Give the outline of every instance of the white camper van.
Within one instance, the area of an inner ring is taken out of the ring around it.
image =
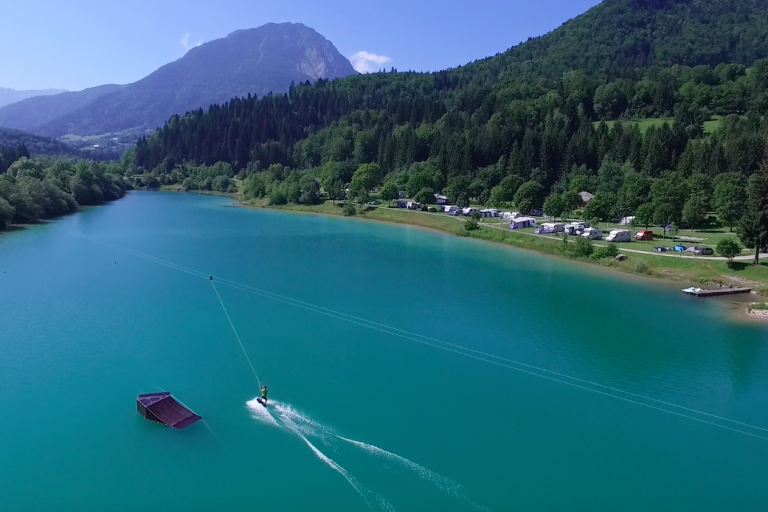
[[[605,241],[610,242],[630,242],[632,239],[630,230],[619,230],[612,230],[609,234],[605,239]]]
[[[585,239],[592,240],[598,240],[602,239],[602,230],[599,228],[595,228],[589,227],[584,229],[584,231],[581,236]]]

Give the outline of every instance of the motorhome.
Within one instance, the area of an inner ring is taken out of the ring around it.
[[[605,241],[610,242],[630,242],[632,239],[630,230],[624,230],[620,229],[618,230],[612,230],[609,234],[605,239]]]
[[[602,230],[599,228],[586,227],[582,233],[581,237],[585,239],[592,240],[598,240],[602,239]]]

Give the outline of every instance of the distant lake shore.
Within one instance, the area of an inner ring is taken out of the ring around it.
[[[347,218],[397,224],[405,224],[427,230],[469,238],[556,257],[562,260],[585,264],[592,268],[598,267],[611,268],[626,277],[641,278],[644,282],[651,278],[655,281],[670,286],[686,287],[692,285],[710,288],[721,286],[750,286],[760,295],[768,294],[768,269],[756,280],[751,274],[749,279],[742,278],[734,271],[731,276],[724,261],[660,257],[652,254],[628,253],[625,261],[573,257],[559,249],[564,242],[495,228],[480,223],[480,230],[466,231],[462,220],[439,213],[408,211],[381,205]],[[315,206],[301,205],[271,206],[262,201],[241,201],[235,194],[223,194],[232,198],[238,207],[265,209],[289,212],[331,216],[344,216],[341,203],[334,204],[330,200]],[[748,313],[744,306],[739,306],[739,317],[768,321],[768,317],[757,317]],[[735,300],[739,303],[754,300],[755,294],[750,294]],[[735,302],[732,297],[728,304]],[[741,267],[747,266],[739,262]]]

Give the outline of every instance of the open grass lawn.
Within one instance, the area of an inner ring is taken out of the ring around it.
[[[727,228],[707,230],[680,230],[675,240],[672,240],[668,234],[665,240],[663,237],[663,229],[657,226],[648,228],[655,233],[654,241],[634,241],[627,243],[616,243],[620,247],[625,247],[631,249],[652,252],[653,247],[660,246],[672,247],[677,244],[687,247],[697,246],[715,248],[719,241],[727,238],[739,241],[735,232],[731,233]],[[603,231],[604,238],[611,230],[618,229],[630,229],[626,226],[621,226],[617,224],[602,224],[599,226]],[[682,237],[690,237],[704,239],[703,241],[695,241],[680,239]],[[637,231],[643,229],[642,227],[632,229],[633,235]],[[751,254],[751,251],[745,250],[742,254],[747,255]]]
[[[678,243],[688,248],[694,246],[703,247],[710,247],[714,249],[719,241],[725,238],[738,239],[735,232],[731,233],[727,228],[707,230],[680,230],[674,242],[670,237],[662,238],[663,229],[657,226],[648,228],[656,234],[654,241],[638,241],[615,243],[621,248],[625,248],[653,253],[653,247],[660,246],[672,247]],[[600,223],[598,227],[603,230],[603,237],[607,237],[611,230],[631,228],[612,223]],[[482,224],[498,227],[506,227],[508,223],[499,219],[482,219]],[[536,218],[539,225],[545,222],[552,222],[551,218]],[[680,239],[680,237],[693,237],[703,239],[703,241],[693,241]],[[533,234],[535,228],[526,228],[517,231]],[[753,254],[751,250],[744,250],[742,254],[747,255]],[[606,243],[597,239],[594,243],[599,245]],[[631,229],[634,234],[643,227]],[[570,219],[562,222],[568,223],[579,219]],[[559,235],[551,237],[555,239],[560,239]]]
[[[622,120],[622,124],[635,124],[639,126],[641,132],[644,134],[650,126],[661,127],[664,123],[668,123],[671,126],[674,121],[674,119],[670,117],[664,118],[651,118],[632,120]],[[721,120],[720,116],[713,116],[710,120],[704,122],[704,129],[705,133],[710,134],[717,130],[721,124]],[[617,121],[605,121],[610,130],[615,125]],[[595,128],[599,123],[599,122],[595,123]]]
[[[705,133],[710,134],[714,132],[719,128],[721,124],[721,120],[720,116],[713,116],[711,120],[705,122],[704,127]]]

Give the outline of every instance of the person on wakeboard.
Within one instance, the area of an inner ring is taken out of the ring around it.
[[[265,406],[267,405],[267,401],[268,389],[266,385],[265,385],[260,388],[261,390],[261,396],[264,407]]]

